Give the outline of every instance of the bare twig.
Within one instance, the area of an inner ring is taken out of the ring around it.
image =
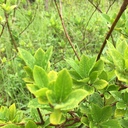
[[[13,37],[9,23],[8,19],[8,15],[5,10],[4,13],[5,17],[8,30],[11,40],[12,43],[16,51],[18,52],[18,49],[15,41]]]
[[[124,11],[125,11],[128,4],[128,0],[124,0],[124,2],[123,2],[119,11],[116,17],[116,18],[113,23],[108,33],[107,34],[105,39],[102,45],[99,53],[97,57],[97,60],[99,60],[103,50],[104,49],[107,42],[107,41],[111,35],[111,34],[115,27],[117,23]]]
[[[90,21],[92,17],[97,10],[96,7],[95,9],[92,13],[88,21],[87,20],[86,28],[87,28]]]
[[[91,0],[87,0],[97,9],[95,10],[97,10],[101,13],[103,12],[97,7],[99,6],[96,6]]]
[[[116,1],[117,0],[114,0],[109,6],[106,12],[106,15],[112,6]]]
[[[54,2],[56,6],[58,12],[61,22],[62,25],[64,30],[65,35],[67,38],[69,42],[69,43],[73,50],[78,60],[80,60],[80,58],[74,47],[72,42],[70,36],[69,36],[67,31],[65,25],[62,14],[62,10],[60,12],[60,10],[56,1],[57,0],[54,0]],[[61,7],[62,8],[62,4]]]
[[[0,34],[0,38],[1,37],[3,33],[7,22],[5,22],[3,26],[2,24],[2,29]]]
[[[42,116],[41,112],[39,108],[37,108],[37,111],[41,121],[41,124],[44,124],[45,123]],[[35,95],[32,94],[33,98],[35,98]]]

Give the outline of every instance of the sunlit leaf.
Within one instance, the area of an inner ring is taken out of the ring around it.
[[[42,88],[38,90],[33,94],[38,98],[38,102],[42,104],[47,104],[48,102],[48,100],[46,94],[48,90],[48,88]]]
[[[80,74],[82,77],[83,78],[88,77],[89,74],[95,63],[95,58],[90,58],[84,55],[81,57],[80,64]]]
[[[15,104],[12,104],[9,108],[9,118],[12,122],[16,116],[16,108]]]
[[[109,120],[103,123],[102,124],[102,128],[109,128],[107,127],[114,128],[122,128],[121,125],[120,125],[118,120],[114,120],[113,118],[113,120]]]
[[[35,93],[39,88],[39,87],[33,84],[28,84],[26,85],[28,89],[31,93]]]
[[[38,66],[34,66],[33,75],[35,82],[35,83],[39,88],[46,87],[48,86],[48,82],[49,83],[47,74],[44,69]]]
[[[37,128],[37,124],[36,126],[35,122],[31,121],[28,121],[25,127],[26,128]]]
[[[65,119],[62,113],[58,108],[57,110],[53,110],[55,111],[51,113],[53,114],[50,115],[50,123],[55,125],[60,124],[62,124],[65,120]]]
[[[67,59],[69,60],[66,60],[69,65],[81,76],[80,70],[78,64],[74,61],[76,60],[71,59]]]
[[[31,53],[23,49],[20,48],[18,49],[21,56],[24,61],[29,68],[33,69],[34,67],[35,62],[35,58],[30,54]]]
[[[66,69],[63,69],[63,70],[59,72],[56,82],[54,88],[55,86],[55,93],[58,104],[60,102],[63,102],[70,92],[71,92],[72,88],[72,80],[70,76],[70,75]]]
[[[101,90],[99,89],[104,89],[108,84],[108,82],[102,79],[100,79],[96,81],[93,85],[95,88]]]
[[[89,95],[90,94],[86,91],[82,89],[79,89],[75,90],[70,93],[65,101],[65,102],[62,103],[55,106],[55,109],[67,110],[71,110],[77,107],[78,107],[78,105],[85,97]]]

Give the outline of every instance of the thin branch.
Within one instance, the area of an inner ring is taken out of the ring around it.
[[[3,33],[7,22],[6,21],[4,25],[2,25],[2,29],[0,34],[0,38],[1,37]]]
[[[103,12],[97,7],[99,6],[96,6],[91,0],[87,0],[97,9],[95,10],[97,10],[101,13]]]
[[[116,1],[117,0],[114,0],[109,6],[106,12],[106,15],[112,6]]]
[[[37,5],[33,18],[30,20],[28,24],[19,34],[20,35],[25,32],[28,27],[32,24],[36,16],[37,8],[38,10],[38,5]]]
[[[92,18],[92,17],[95,13],[97,11],[96,7],[95,9],[92,13],[88,21],[87,22],[85,30],[88,26],[89,24],[89,23]]]
[[[37,111],[41,121],[41,124],[44,124],[45,123],[42,116],[41,112],[39,108],[37,108]],[[33,98],[35,98],[35,95],[32,94]]]
[[[57,3],[56,0],[54,0],[54,2],[55,4],[60,18],[62,26],[64,30],[65,35],[67,38],[69,42],[69,43],[73,50],[78,60],[80,60],[80,58],[74,47],[72,42],[70,36],[69,36],[67,31],[65,25],[62,14],[61,15],[62,11],[63,10],[60,11]],[[62,6],[61,5],[61,7],[62,7]]]
[[[112,43],[114,47],[116,47],[116,43],[115,43],[112,33],[111,35]]]
[[[116,17],[116,18],[113,23],[110,29],[107,34],[105,39],[102,45],[99,53],[97,57],[97,60],[99,60],[103,50],[105,47],[107,43],[107,41],[111,35],[111,34],[113,31],[117,23],[124,11],[125,11],[128,4],[128,0],[124,0],[124,2],[123,2],[121,7]]]
[[[8,30],[11,40],[12,43],[16,51],[18,52],[18,49],[15,41],[13,37],[9,23],[8,19],[8,15],[5,10],[4,13],[5,17]]]

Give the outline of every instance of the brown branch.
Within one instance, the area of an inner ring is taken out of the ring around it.
[[[11,40],[12,43],[16,51],[17,53],[18,51],[18,49],[15,41],[13,37],[9,23],[8,19],[8,15],[4,9],[4,13],[5,17],[8,30]]]
[[[67,31],[65,25],[62,14],[62,11],[60,11],[57,3],[56,0],[54,0],[54,2],[56,6],[56,8],[58,12],[61,22],[62,26],[64,30],[65,35],[69,42],[69,43],[73,50],[78,60],[80,60],[80,58],[74,47],[72,42],[70,36],[69,36]]]
[[[39,108],[37,108],[37,111],[40,118],[41,123],[44,124],[45,123],[42,116],[41,112]],[[32,94],[33,98],[35,98],[35,95]]]
[[[124,2],[123,2],[119,11],[116,17],[116,18],[113,23],[105,38],[105,39],[102,45],[99,53],[97,57],[97,62],[99,60],[103,50],[104,49],[107,42],[107,41],[111,35],[111,34],[113,31],[117,23],[124,11],[125,11],[128,4],[128,0],[124,0]]]
[[[112,6],[116,1],[117,0],[114,0],[109,6],[106,12],[106,15]]]
[[[97,7],[99,6],[96,6],[91,0],[87,0],[97,9],[95,10],[97,10],[101,13],[103,12]]]
[[[0,38],[1,37],[3,33],[7,22],[6,21],[4,25],[2,25],[2,29],[0,34]]]

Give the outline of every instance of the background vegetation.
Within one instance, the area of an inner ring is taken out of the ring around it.
[[[26,83],[22,79],[27,76],[23,66],[27,65],[25,61],[22,56],[22,51],[20,54],[18,48],[24,49],[32,55],[34,55],[37,50],[41,47],[45,52],[49,47],[53,46],[52,56],[50,60],[51,66],[51,70],[58,72],[64,68],[68,70],[74,69],[73,64],[73,59],[80,66],[78,59],[80,59],[83,54],[89,57],[95,57],[99,54],[102,45],[107,33],[108,32],[118,13],[123,2],[122,0],[106,0],[108,1],[100,0],[65,0],[59,1],[37,0],[33,2],[25,0],[1,0],[0,3],[0,100],[0,106],[10,106],[15,103],[18,110],[23,110],[27,117],[32,118],[35,113],[35,108],[28,108],[28,104],[31,100],[33,98],[33,94],[30,93],[26,87]],[[95,96],[99,97],[100,96],[102,97],[101,102],[104,97],[109,100],[110,104],[115,107],[117,101],[113,100],[114,94],[115,93],[111,93],[112,97],[109,96],[109,89],[113,91],[114,89],[119,91],[123,88],[127,93],[127,78],[126,76],[128,71],[112,73],[114,69],[118,69],[118,63],[121,63],[116,61],[120,57],[121,51],[120,47],[122,48],[122,52],[125,51],[124,45],[127,48],[128,34],[128,12],[127,8],[122,15],[109,39],[109,44],[105,47],[101,57],[105,64],[105,68],[104,70],[109,77],[103,79],[110,83],[105,90],[95,91],[95,95],[91,94],[92,101]],[[88,128],[94,127],[94,124],[88,126],[84,117],[82,123]],[[98,127],[102,127],[107,128],[107,123],[110,124],[110,122],[106,122],[103,126],[95,126]],[[110,127],[116,128],[121,127],[120,125],[114,125],[116,122]],[[122,113],[122,108],[119,109],[122,117],[126,117]],[[56,4],[57,4],[60,10],[60,15],[59,16]],[[127,94],[121,92],[123,99]],[[128,60],[122,54],[122,60]],[[122,127],[125,128],[128,121],[126,121]],[[99,109],[95,104],[92,108]],[[128,61],[125,61],[126,70]],[[82,125],[78,123],[78,126],[71,126],[73,127],[77,127]],[[119,66],[120,70],[124,70],[124,68],[120,67]],[[118,47],[116,51],[113,47]],[[62,125],[57,127],[67,127]],[[70,73],[73,77],[72,71]],[[101,76],[106,73],[102,73]],[[109,109],[108,107],[103,109]],[[39,119],[37,116],[37,122]],[[120,44],[123,42],[125,44]],[[87,115],[88,119],[90,117]],[[31,124],[33,122],[28,122]],[[125,74],[123,77],[123,73]],[[127,102],[125,105],[127,106]]]

